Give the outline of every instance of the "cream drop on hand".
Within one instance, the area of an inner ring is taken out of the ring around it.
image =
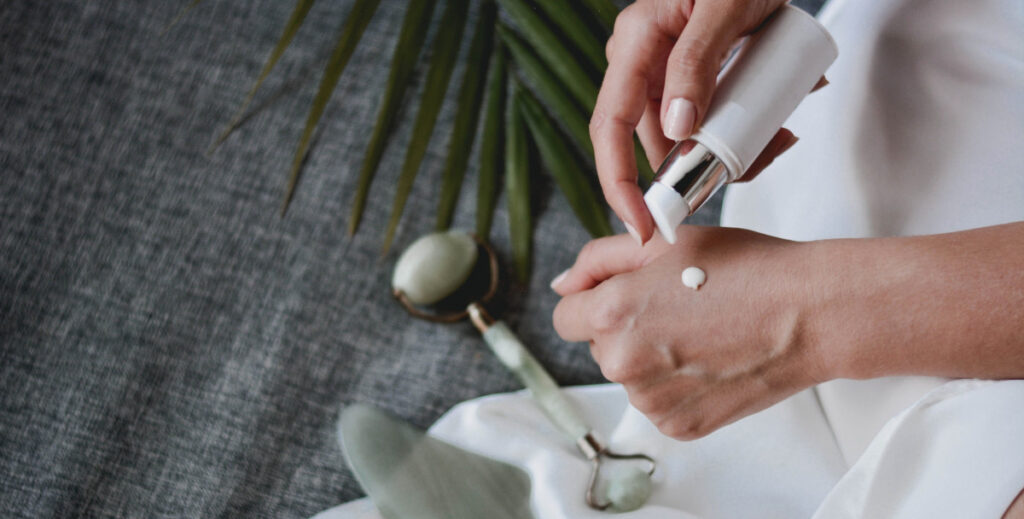
[[[748,40],[720,75],[712,102],[702,126],[688,139],[678,142],[663,162],[644,199],[659,231],[668,243],[676,243],[675,229],[688,216],[694,213],[722,186],[741,177],[804,98],[814,87],[838,55],[836,44],[824,27],[811,15],[793,6],[783,5]]]
[[[681,279],[683,285],[694,290],[698,290],[705,282],[707,278],[705,272],[700,267],[692,266],[682,270]]]

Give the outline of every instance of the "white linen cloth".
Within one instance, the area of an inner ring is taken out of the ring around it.
[[[1024,220],[1024,2],[1017,0],[900,0],[845,0],[828,3],[820,16],[840,46],[839,58],[827,73],[831,85],[806,98],[787,124],[802,140],[750,184],[730,186],[723,208],[723,223],[793,240],[934,234]],[[862,381],[836,380],[817,387],[825,411],[849,463],[855,461],[886,420],[944,381],[922,377],[904,377]]]
[[[787,124],[802,140],[751,184],[730,187],[723,210],[723,223],[795,240],[938,233],[1024,220],[1024,3],[1019,0],[833,0],[821,15],[841,48],[838,60],[829,71],[830,86],[808,97]],[[620,387],[611,385],[567,389],[596,430],[619,452],[643,451],[659,460],[655,489],[647,507],[621,516],[635,519],[787,518],[998,518],[1024,485],[1024,381],[983,381],[903,377],[863,381],[836,380],[802,393],[693,442],[677,442],[661,436],[643,416],[629,406]],[[532,476],[532,505],[538,519],[605,517],[582,502],[589,468],[575,447],[562,437],[523,393],[480,398],[455,407],[433,426],[430,433],[455,445],[524,467]],[[317,519],[369,519],[378,517],[365,500],[324,511]]]
[[[704,438],[689,442],[678,442],[662,436],[646,418],[627,404],[622,388],[612,385],[567,388],[566,392],[597,432],[612,431],[607,442],[612,449],[623,453],[644,452],[658,460],[654,491],[646,507],[616,516],[624,519],[849,518],[999,518],[1024,484],[1024,381],[991,381],[956,380],[939,387],[890,421],[852,468],[846,464],[812,390],[804,391],[770,408],[729,425]],[[598,519],[609,515],[588,508],[583,501],[590,467],[573,445],[547,419],[524,392],[483,397],[456,406],[429,430],[432,435],[455,445],[524,468],[532,478],[531,504],[537,519]],[[323,511],[313,519],[381,519],[372,504],[366,498]]]

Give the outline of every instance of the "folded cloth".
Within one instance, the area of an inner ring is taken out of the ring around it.
[[[880,517],[977,518],[1000,518],[1024,485],[1024,380],[1000,381],[957,380],[945,384],[927,394],[915,404],[888,422],[870,444],[864,453],[831,492],[815,515],[814,519],[834,519]]]
[[[806,391],[695,441],[681,442],[662,436],[644,416],[628,405],[620,385],[605,385],[566,389],[598,434],[609,430],[609,448],[622,452],[642,452],[657,459],[654,491],[645,508],[619,515],[625,519],[799,518],[835,518],[998,517],[1024,485],[1024,391],[1024,381],[985,382],[961,379],[938,387],[888,423],[853,467],[848,467],[813,391]],[[583,500],[591,465],[550,423],[528,395],[522,392],[481,398],[455,406],[430,429],[431,435],[468,450],[519,466],[530,474],[532,482],[531,504],[537,519],[580,519],[604,517],[608,514],[589,509]],[[319,513],[314,519],[375,519],[380,517],[365,499]]]
[[[750,183],[730,185],[723,204],[722,224],[794,240],[920,235],[948,232],[1024,220],[1024,145],[1024,3],[1019,0],[931,1],[907,0],[831,0],[819,16],[839,45],[839,57],[827,73],[831,85],[807,97],[785,124],[802,140]],[[873,380],[835,380],[818,387],[818,394],[847,461],[853,464],[885,422],[945,380],[928,377],[892,377]]]

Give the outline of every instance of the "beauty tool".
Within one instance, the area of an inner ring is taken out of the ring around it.
[[[610,451],[599,441],[570,400],[563,394],[555,381],[505,324],[489,315],[483,305],[494,296],[498,285],[498,268],[496,256],[487,244],[466,233],[452,231],[426,235],[415,242],[400,256],[395,268],[392,285],[395,296],[411,315],[435,322],[454,322],[468,318],[480,332],[487,344],[497,357],[526,387],[544,414],[580,451],[593,464],[585,492],[587,505],[597,510],[624,511],[634,510],[642,506],[649,496],[652,488],[651,476],[655,468],[655,461],[645,454],[620,454]],[[420,308],[425,305],[431,305],[451,296],[469,279],[481,249],[486,253],[489,267],[489,281],[486,293],[464,306],[456,306],[454,311],[433,314]],[[637,460],[645,466],[642,470],[634,466],[627,470],[617,471],[605,480],[601,476],[602,463],[604,459]]]

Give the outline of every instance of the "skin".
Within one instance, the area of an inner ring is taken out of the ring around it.
[[[1024,490],[1021,492],[1003,515],[1003,519],[1024,519]]]
[[[587,243],[573,266],[552,288],[563,297],[554,312],[554,327],[566,341],[587,342],[606,379],[623,384],[632,405],[649,417],[662,433],[680,440],[693,440],[811,386],[837,378],[860,379],[899,375],[999,379],[1024,378],[1024,335],[1019,330],[1024,318],[1024,222],[932,236],[792,242],[742,229],[680,226],[676,245],[669,245],[657,236],[641,248],[625,234]],[[679,273],[692,264],[706,269],[709,278],[698,291],[682,286]],[[1023,497],[1018,497],[1009,513],[1019,514]]]
[[[624,235],[592,241],[582,250],[574,266],[551,285],[563,298],[554,312],[555,329],[567,341],[586,341],[606,378],[623,384],[631,402],[667,435],[682,440],[695,439],[816,384],[836,378],[862,379],[895,375],[927,375],[1000,379],[1024,377],[1024,337],[1018,327],[1024,320],[1024,222],[935,236],[795,243],[739,229],[680,227],[677,245],[670,246],[654,235],[654,225],[639,190],[631,140],[636,130],[651,164],[659,164],[674,144],[697,129],[707,113],[721,62],[739,38],[757,29],[784,0],[637,0],[620,14],[606,49],[609,63],[590,125],[600,183],[609,205],[635,235],[640,247]],[[740,180],[750,180],[797,141],[795,135],[782,128]],[[709,279],[698,292],[681,285],[680,272],[691,265],[704,267]],[[1009,507],[1004,518],[1024,518],[1024,491]],[[688,102],[686,118],[669,108],[677,98]]]

